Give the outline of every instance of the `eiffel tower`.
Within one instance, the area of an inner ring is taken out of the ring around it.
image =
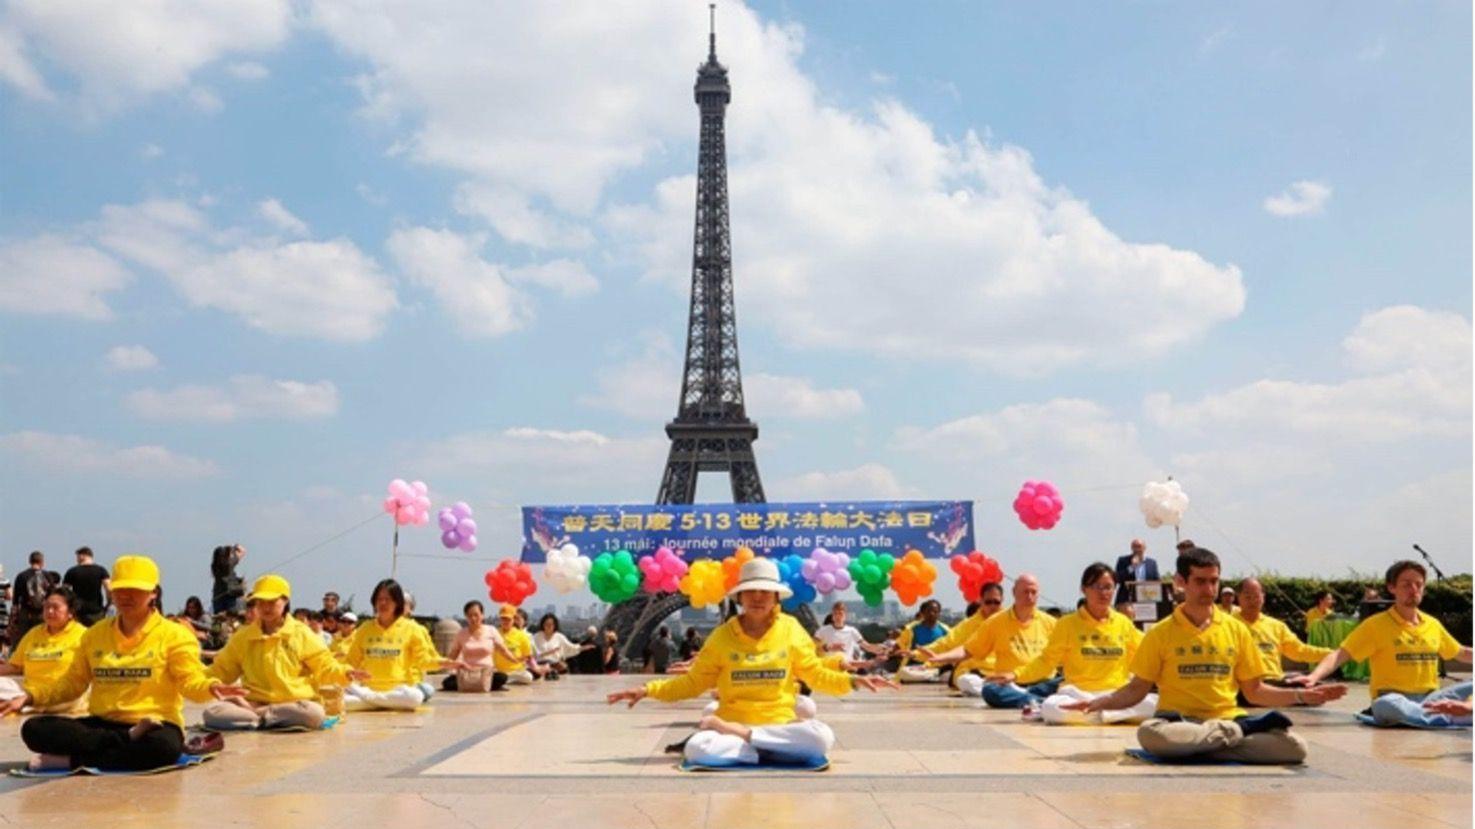
[[[763,503],[765,498],[752,447],[759,429],[746,415],[739,363],[732,268],[725,144],[725,109],[732,96],[726,68],[718,62],[715,49],[715,10],[707,60],[698,70],[693,96],[701,114],[690,310],[683,380],[677,416],[665,426],[671,445],[656,504],[693,504],[700,471],[728,472],[733,503]]]

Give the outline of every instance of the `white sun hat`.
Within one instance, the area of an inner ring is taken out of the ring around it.
[[[727,593],[729,598],[735,598],[739,592],[746,590],[770,591],[779,593],[781,599],[792,597],[792,590],[780,578],[778,566],[767,558],[755,558],[743,564],[740,571],[738,583]]]

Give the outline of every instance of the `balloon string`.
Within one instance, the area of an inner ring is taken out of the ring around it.
[[[501,558],[476,557],[463,555],[428,554],[401,553],[398,557],[405,558],[435,559],[468,561],[496,562],[509,559]]]
[[[265,569],[264,572],[272,572],[282,569],[287,565],[328,544],[339,539],[377,519],[386,514],[381,511],[376,511],[373,515],[327,539],[317,543]]]

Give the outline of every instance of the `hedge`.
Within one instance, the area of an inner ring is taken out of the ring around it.
[[[1363,580],[1323,580],[1262,574],[1259,579],[1266,589],[1265,613],[1285,621],[1302,639],[1306,637],[1304,611],[1315,606],[1314,596],[1322,590],[1331,590],[1336,598],[1335,611],[1356,617],[1366,586],[1377,585],[1386,599],[1386,591],[1381,591],[1381,577],[1370,576]],[[1472,641],[1472,575],[1460,574],[1440,581],[1427,582],[1421,610],[1437,618],[1462,644],[1470,645]],[[1230,586],[1237,586],[1239,578],[1226,580]]]

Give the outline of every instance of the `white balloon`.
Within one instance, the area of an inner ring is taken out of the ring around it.
[[[1139,507],[1149,528],[1157,528],[1164,525],[1179,526],[1190,500],[1178,481],[1170,480],[1165,482],[1149,482],[1144,486],[1139,502]]]

